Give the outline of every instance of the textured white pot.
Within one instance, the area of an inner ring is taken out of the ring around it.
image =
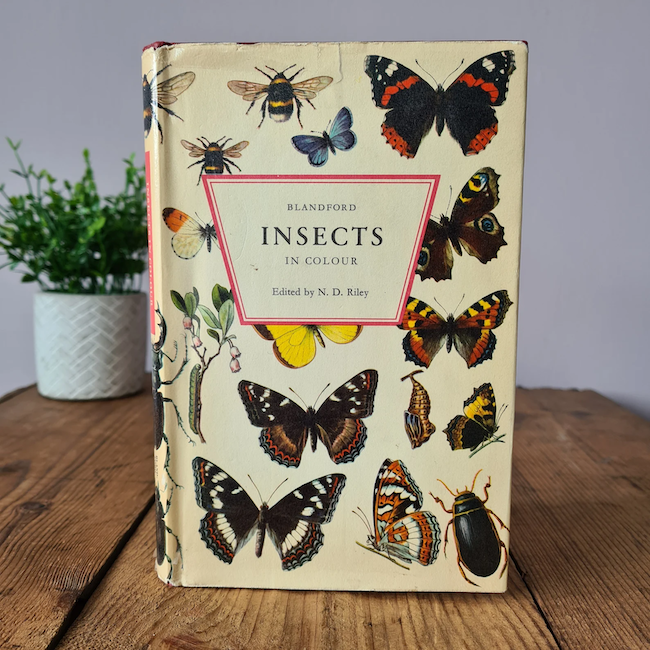
[[[34,309],[37,386],[40,394],[53,399],[82,400],[113,398],[137,392],[142,389],[146,346],[146,318],[147,296],[143,293],[119,295],[80,295],[56,293],[40,293],[35,295]]]

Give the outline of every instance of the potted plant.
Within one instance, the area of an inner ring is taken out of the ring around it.
[[[65,180],[61,187],[47,171],[35,171],[32,165],[25,166],[18,152],[20,144],[7,140],[17,159],[19,169],[11,171],[26,181],[27,194],[11,196],[0,186],[0,244],[0,250],[7,256],[0,268],[7,266],[23,273],[22,282],[37,282],[42,291],[35,296],[34,311],[36,367],[38,391],[44,396],[57,399],[92,399],[116,397],[136,392],[142,388],[146,342],[146,295],[140,292],[142,274],[146,266],[146,187],[144,169],[134,166],[133,157],[125,160],[126,174],[124,189],[118,194],[101,198],[97,191],[88,151],[84,150],[85,170],[80,181],[73,184]]]

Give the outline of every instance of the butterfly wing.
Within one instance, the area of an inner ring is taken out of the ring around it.
[[[496,338],[492,330],[501,325],[512,302],[509,298],[507,291],[501,290],[486,296],[471,306],[455,320],[453,331],[453,343],[460,355],[466,360],[468,368],[475,366],[486,360],[491,359],[496,345]]]
[[[485,148],[498,131],[498,123],[494,108],[503,104],[507,94],[509,78],[515,69],[514,51],[501,51],[482,57],[469,66],[451,85],[445,92],[446,119],[450,134],[460,145],[465,155],[477,154]]]
[[[352,462],[359,454],[363,448],[367,435],[367,429],[362,419],[372,415],[378,380],[378,374],[376,370],[364,370],[340,386],[325,400],[316,413],[316,421],[319,437],[325,445],[332,460],[336,463]]]
[[[432,278],[437,281],[451,278],[451,271],[453,264],[452,246],[450,240],[449,221],[444,217],[440,223],[432,219],[428,222],[424,237],[423,242],[416,269],[416,273],[423,279]]]
[[[323,536],[321,525],[331,520],[346,480],[343,474],[331,474],[313,480],[292,491],[282,499],[268,511],[267,524],[269,535],[281,558],[283,570],[292,570],[311,560],[323,545]]]
[[[315,326],[303,325],[254,325],[255,330],[265,339],[274,341],[273,350],[276,357],[285,367],[294,368],[300,368],[310,363],[314,358],[316,353]]]
[[[405,353],[405,359],[414,363],[419,366],[428,367],[435,356],[440,350],[444,343],[447,336],[447,322],[427,304],[413,297],[409,297],[401,324],[397,325],[400,329],[409,330],[403,341],[403,349]]]
[[[477,171],[468,181],[461,192],[453,208],[450,221],[450,226],[456,247],[460,244],[467,253],[477,258],[484,264],[496,257],[501,246],[506,245],[503,228],[491,212],[499,202],[498,191],[498,176],[492,168],[486,167]]]
[[[329,135],[332,145],[339,150],[346,151],[354,147],[356,143],[356,135],[351,130],[353,120],[351,112],[347,107],[342,107],[337,115],[331,127]]]
[[[311,165],[317,167],[323,166],[328,161],[328,147],[327,140],[321,136],[311,135],[297,135],[292,138],[292,143],[295,149],[308,156],[308,160]]]
[[[422,502],[422,493],[406,468],[401,461],[386,459],[379,470],[374,489],[373,503],[375,530],[374,546],[377,550],[385,552],[388,556],[410,563],[414,560],[425,566],[432,564],[437,557],[440,544],[440,530],[436,517],[428,512],[421,512]]]
[[[208,234],[207,229],[191,216],[177,209],[171,208],[165,208],[162,213],[163,219],[168,228],[175,233],[172,238],[172,249],[177,256],[183,259],[191,259],[200,251]]]
[[[358,325],[344,325],[340,326],[318,325],[318,330],[329,340],[337,344],[346,344],[355,340],[362,331],[363,327]]]
[[[413,158],[416,154],[422,140],[430,130],[436,116],[437,93],[429,84],[408,68],[391,59],[379,56],[367,56],[365,62],[365,71],[371,80],[374,104],[379,108],[388,110],[382,126],[382,133],[389,145],[403,156]]]
[[[308,430],[306,424],[306,413],[299,405],[283,395],[269,388],[244,380],[239,383],[238,390],[250,421],[253,426],[262,428],[260,435],[260,444],[263,450],[275,461],[288,467],[297,467],[300,463],[302,454],[307,440]]]
[[[475,390],[471,396],[464,402],[464,416],[459,415],[452,419],[445,431],[447,438],[452,450],[465,449],[473,449],[486,440],[494,435],[496,428],[496,401],[491,383],[485,383]]]
[[[223,562],[230,564],[236,554],[252,537],[257,527],[259,510],[238,482],[222,469],[204,458],[196,457],[192,463],[194,475],[196,501],[199,506],[208,512],[201,522],[199,531],[206,546]]]

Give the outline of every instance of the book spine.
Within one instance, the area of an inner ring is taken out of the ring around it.
[[[167,327],[160,309],[163,303],[164,271],[161,225],[161,181],[164,176],[164,158],[161,133],[158,121],[160,117],[156,104],[156,88],[159,79],[158,75],[167,65],[168,49],[151,47],[143,52],[142,63],[144,107],[145,149],[149,267],[150,330],[152,349],[152,385],[154,405],[154,436],[155,506],[157,547],[156,570],[160,579],[169,583],[178,583],[182,563],[175,561],[179,552],[178,539],[174,532],[177,528],[174,522],[181,521],[177,512],[178,502],[172,509],[173,495],[175,485],[168,470],[171,458],[169,418],[164,417],[169,411],[163,391],[166,379],[166,365],[167,356],[164,351]]]

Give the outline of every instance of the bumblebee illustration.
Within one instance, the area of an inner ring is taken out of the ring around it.
[[[207,138],[203,137],[198,138],[200,145],[194,144],[186,140],[181,140],[182,146],[190,151],[190,157],[201,159],[187,166],[189,168],[195,165],[202,164],[197,185],[199,184],[203,173],[210,175],[215,175],[224,174],[224,167],[228,173],[233,174],[229,166],[232,165],[241,171],[238,165],[231,160],[233,158],[241,158],[241,151],[249,145],[249,141],[242,141],[224,150],[224,145],[233,138],[224,137],[215,142],[209,142]]]
[[[163,110],[171,116],[174,116],[183,121],[181,117],[167,107],[177,101],[179,95],[190,87],[195,78],[195,72],[186,72],[160,82],[156,79],[172,64],[168,64],[155,74],[151,81],[147,79],[147,74],[143,75],[143,83],[144,129],[146,139],[151,129],[152,123],[156,124],[160,133],[160,141],[163,142],[163,132],[156,112],[156,108]]]
[[[268,85],[245,81],[229,81],[227,85],[231,91],[242,97],[244,101],[252,102],[246,112],[246,115],[260,98],[265,97],[261,107],[262,118],[257,128],[261,127],[266,115],[267,106],[270,118],[277,122],[287,122],[293,113],[295,101],[298,121],[302,129],[300,117],[302,101],[306,102],[315,109],[311,101],[315,98],[317,93],[325,88],[334,80],[330,76],[320,76],[296,83],[291,83],[305,68],[300,69],[290,77],[286,78],[285,73],[297,64],[294,64],[280,72],[268,66],[264,66],[276,74],[272,77],[258,67],[254,68],[271,80]]]

